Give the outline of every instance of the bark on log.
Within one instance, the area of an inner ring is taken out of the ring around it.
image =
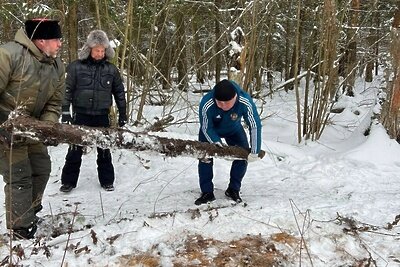
[[[62,124],[36,120],[32,117],[18,116],[16,118],[10,119],[3,123],[0,127],[16,136],[24,137],[52,144],[64,143],[85,146],[95,146],[103,148],[110,148],[127,149],[137,151],[142,151],[146,150],[155,151],[170,157],[185,156],[199,158],[207,158],[214,157],[228,159],[247,159],[249,151],[240,147],[232,146],[221,148],[213,144],[190,140],[186,140],[162,137],[144,132],[135,132],[120,128],[103,128]],[[259,155],[261,159],[266,153],[262,151]]]

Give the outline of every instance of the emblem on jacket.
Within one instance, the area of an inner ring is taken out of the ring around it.
[[[234,121],[238,119],[238,114],[236,113],[232,113],[230,116],[232,121]]]
[[[216,119],[221,119],[221,115],[219,113],[216,117]]]

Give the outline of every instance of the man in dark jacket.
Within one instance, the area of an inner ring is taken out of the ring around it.
[[[126,103],[124,87],[120,74],[116,66],[108,61],[113,58],[115,53],[105,32],[100,30],[94,30],[87,36],[87,41],[79,53],[79,59],[73,62],[67,66],[66,91],[62,109],[62,122],[95,127],[110,127],[109,113],[113,102],[111,97],[113,96],[118,109],[119,115],[118,124],[120,127],[124,126],[127,120],[126,109]],[[70,145],[61,177],[62,184],[60,191],[65,192],[69,192],[76,187],[79,175],[83,151],[83,147],[74,145]],[[104,149],[97,147],[97,155],[98,177],[101,186],[107,191],[114,191],[113,185],[115,177],[111,154],[109,149]],[[72,103],[72,117],[69,109]]]
[[[61,107],[65,86],[65,69],[61,60],[57,55],[61,47],[61,29],[57,20],[39,19],[34,19],[25,21],[25,29],[21,28],[16,34],[15,40],[0,46],[0,125],[17,110],[21,113],[45,121],[57,122],[61,113]],[[3,177],[5,184],[6,227],[13,230],[13,238],[33,238],[35,233],[37,220],[35,214],[42,209],[42,197],[48,181],[51,170],[51,163],[47,148],[43,143],[11,136],[0,130],[0,173]]]

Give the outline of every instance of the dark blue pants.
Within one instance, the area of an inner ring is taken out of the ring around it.
[[[62,184],[68,184],[73,186],[77,185],[81,164],[82,162],[83,146],[71,145],[68,150],[64,167],[63,168],[61,178]],[[97,147],[97,164],[98,178],[101,185],[109,185],[114,183],[115,176],[114,175],[114,168],[112,162],[112,157],[109,149],[104,149]],[[78,125],[82,125],[94,127],[109,127],[110,125],[108,114],[104,115],[88,115],[76,113],[75,115],[73,124]]]
[[[212,181],[213,177],[213,159],[211,158],[208,163],[203,160],[199,160],[198,167],[199,178],[200,188],[203,193],[209,192],[213,192],[214,186]],[[229,187],[235,190],[240,191],[241,185],[242,180],[246,172],[247,168],[247,160],[234,160],[232,163],[230,173],[230,180]],[[249,146],[246,134],[242,127],[235,132],[229,135],[221,136],[221,138],[224,138],[226,142],[229,146],[239,146],[249,150]],[[202,131],[200,129],[199,136],[199,142],[208,142]]]

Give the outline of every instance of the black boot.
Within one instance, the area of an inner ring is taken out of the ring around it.
[[[68,192],[72,191],[73,188],[75,188],[75,186],[68,184],[63,184],[60,188],[59,190],[62,192],[68,193]]]
[[[23,228],[13,229],[13,238],[14,240],[23,239],[30,239],[34,238],[34,233],[35,235],[37,228],[37,226],[34,222],[31,227],[27,228]]]
[[[225,191],[225,195],[230,198],[234,201],[238,203],[241,203],[242,201],[241,196],[240,198],[240,194],[238,190],[234,190],[234,189],[229,188]]]
[[[195,205],[199,205],[207,203],[215,200],[215,196],[214,196],[213,192],[208,192],[206,193],[202,193],[202,195],[195,201]]]
[[[102,185],[102,188],[106,191],[114,191],[115,189],[113,185],[114,184],[110,184],[106,185]]]
[[[33,208],[35,214],[39,212],[43,209],[43,206],[40,204],[34,207]]]

